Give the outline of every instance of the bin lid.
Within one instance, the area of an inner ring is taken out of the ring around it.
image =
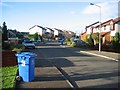
[[[21,53],[17,53],[16,56],[24,56],[29,57],[33,57],[38,56],[34,53],[28,52],[19,52]]]

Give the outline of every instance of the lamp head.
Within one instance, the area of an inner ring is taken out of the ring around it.
[[[90,5],[95,5],[92,3],[90,3]]]

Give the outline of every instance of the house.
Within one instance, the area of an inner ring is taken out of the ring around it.
[[[17,34],[17,31],[16,30],[8,29],[8,38],[15,38]]]
[[[80,40],[85,41],[86,41],[86,32],[82,33],[81,32]]]
[[[89,34],[93,33],[93,28],[94,30],[95,25],[99,25],[99,21],[98,21],[94,23],[85,27],[85,32],[81,33],[81,38],[79,38],[83,41],[87,41],[86,40],[87,35],[91,35]]]
[[[116,32],[120,32],[119,27],[120,29],[120,17],[116,17],[118,18],[108,20],[104,22],[103,21],[100,25],[99,22],[94,23],[88,26],[86,26],[85,30],[86,30],[82,35],[81,33],[81,38],[82,40],[86,40],[85,37],[85,36],[90,34],[91,33],[92,33],[94,38],[94,36],[98,37],[99,33],[99,30],[102,30],[100,32],[101,37],[102,41],[102,44],[110,44],[110,43],[115,35]],[[94,39],[94,44],[97,44],[99,42],[95,40]],[[101,29],[99,28],[101,27]]]
[[[46,34],[48,37],[49,38],[53,38],[54,36],[54,30],[53,30],[50,28],[46,27]]]
[[[69,39],[75,35],[75,33],[71,31],[67,30],[62,31],[64,32],[64,35],[66,39]]]
[[[63,36],[63,31],[59,29],[55,28],[53,28],[54,32],[54,37],[59,37],[61,39]]]
[[[29,31],[30,29],[29,34],[33,34],[37,33],[42,36],[45,36],[46,30],[44,27],[37,25],[35,25],[29,29]]]
[[[111,44],[109,43],[113,40],[113,36],[114,37],[116,32],[120,32],[119,27],[120,29],[120,17],[118,17],[114,19],[111,19],[102,23],[101,24],[101,33],[100,34],[102,38],[102,44]],[[99,24],[98,26],[97,26],[93,29],[93,33],[95,33],[97,29],[98,30],[100,26]]]
[[[86,34],[94,33],[93,32],[93,30],[95,26],[99,24],[99,22],[96,22],[88,26],[86,26],[85,31],[86,29]]]
[[[30,34],[28,33],[30,32],[21,32],[21,34],[26,35]]]

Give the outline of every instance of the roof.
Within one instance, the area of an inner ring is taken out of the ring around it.
[[[82,35],[86,33],[87,32],[83,32],[83,33],[80,34]]]
[[[14,36],[16,36],[16,33],[12,32],[13,31],[8,30],[8,33]]]
[[[51,28],[45,27],[48,29],[52,31],[55,31],[51,29]]]
[[[54,29],[59,31],[60,32],[64,32],[62,30],[55,28]]]
[[[88,26],[86,26],[86,28],[90,27],[100,22],[98,21]]]
[[[34,26],[29,29],[29,30],[37,26],[38,27],[43,29],[46,30],[44,27],[38,25],[34,25]]]
[[[72,31],[67,31],[70,32],[72,34],[76,34]]]
[[[110,25],[110,24],[112,20],[114,24],[120,21],[120,17],[118,17],[114,19],[111,19],[100,24],[103,26]],[[95,26],[98,27],[99,27],[99,25]]]
[[[108,33],[110,33],[110,31],[106,32],[101,32],[100,35],[103,36]]]
[[[113,18],[113,22],[116,23],[120,21],[120,17],[118,17],[114,19]]]
[[[111,20],[106,21],[100,24],[104,26],[105,25],[109,25],[110,23],[113,19],[109,19]]]

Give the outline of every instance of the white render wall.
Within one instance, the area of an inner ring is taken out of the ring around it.
[[[102,32],[106,32],[110,31],[110,25],[108,25],[107,25],[105,30],[103,25],[101,31]]]
[[[45,30],[41,28],[40,28],[42,33],[40,33],[41,36],[46,33],[46,30]]]
[[[111,31],[111,36],[115,36],[115,33],[118,32],[120,33],[120,23],[119,21],[116,25],[115,23],[115,30],[113,31]]]
[[[54,31],[50,31],[52,32],[50,33],[54,35]]]
[[[99,28],[94,28],[93,31],[93,33],[95,33],[99,32]]]
[[[48,29],[45,31],[51,33],[51,31],[52,30]]]
[[[42,35],[42,29],[36,26],[31,29],[29,31],[30,34],[35,34],[36,32],[41,35]]]
[[[86,34],[90,34],[91,32],[91,27],[89,27],[88,29],[87,27],[87,31]]]
[[[59,34],[58,30],[54,29],[53,28],[54,32],[54,36]]]
[[[116,25],[115,23],[115,28],[116,32],[120,32],[120,23],[119,21]]]

